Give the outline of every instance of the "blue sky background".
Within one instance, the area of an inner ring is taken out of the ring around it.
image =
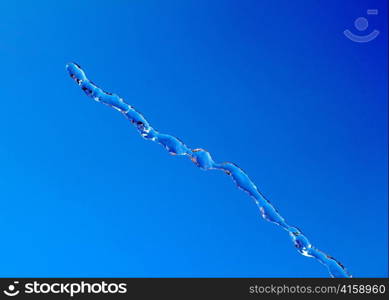
[[[169,156],[161,147],[142,139],[119,113],[87,98],[67,75],[64,65],[71,60],[79,63],[93,81],[106,90],[117,93],[142,112],[158,130],[178,136],[191,147],[202,147],[210,151],[217,161],[233,161],[244,169],[289,222],[302,229],[315,246],[340,260],[355,277],[384,277],[388,276],[387,133],[387,52],[387,1],[197,1],[4,1],[0,3],[0,56],[1,64],[0,221],[2,244],[0,248],[0,276],[189,277],[328,277],[326,269],[315,261],[297,254],[285,231],[261,219],[253,201],[235,187],[228,177],[218,172],[202,172],[185,158]],[[353,25],[355,18],[366,15],[367,8],[379,8],[379,16],[369,16],[369,32],[376,28],[382,33],[371,43],[359,44],[346,39],[342,32],[347,28],[357,33]]]

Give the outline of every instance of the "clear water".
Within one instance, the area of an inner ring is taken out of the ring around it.
[[[74,63],[70,63],[65,66],[69,74],[87,95],[97,101],[107,105],[119,111],[135,126],[142,137],[148,140],[154,141],[162,146],[172,155],[177,155],[186,156],[199,168],[205,170],[219,170],[230,176],[237,186],[251,197],[257,205],[263,218],[268,221],[276,224],[288,232],[290,237],[298,252],[304,256],[314,258],[321,263],[326,266],[329,272],[332,277],[351,277],[343,265],[334,258],[325,253],[313,246],[301,230],[296,227],[289,225],[276,209],[258,190],[255,184],[243,170],[235,164],[230,162],[215,162],[209,152],[200,148],[191,149],[187,145],[177,138],[171,135],[158,132],[149,123],[144,116],[135,110],[135,108],[125,102],[122,98],[117,95],[106,92],[97,86],[87,78],[85,73],[80,66]]]

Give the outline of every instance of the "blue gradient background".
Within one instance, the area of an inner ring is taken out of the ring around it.
[[[315,261],[297,254],[285,231],[261,219],[253,201],[235,187],[228,177],[218,172],[202,172],[186,159],[170,156],[160,147],[142,139],[120,114],[87,98],[65,72],[65,64],[73,60],[82,66],[93,81],[108,91],[117,93],[142,112],[157,129],[178,136],[190,146],[208,149],[217,161],[232,161],[241,166],[290,223],[302,229],[316,246],[341,261],[355,277],[388,277],[387,132],[387,1],[205,1],[63,1],[59,4],[48,1],[0,2],[1,111],[0,178],[1,276],[216,277],[328,277],[326,269]],[[377,39],[367,44],[353,43],[341,34],[347,28],[357,33],[352,21],[365,15],[368,8],[379,8],[379,16],[369,16],[369,32],[375,28],[382,32]]]

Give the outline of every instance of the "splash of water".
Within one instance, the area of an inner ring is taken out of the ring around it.
[[[187,145],[177,138],[171,135],[158,132],[148,122],[143,115],[117,95],[104,91],[88,79],[85,73],[80,66],[74,63],[69,63],[65,66],[69,74],[87,95],[96,101],[107,105],[121,112],[136,128],[142,137],[157,143],[164,147],[171,155],[177,155],[186,156],[199,168],[205,170],[219,170],[229,175],[238,187],[249,195],[254,200],[258,207],[263,218],[268,221],[278,225],[287,231],[298,252],[304,256],[314,258],[327,267],[331,277],[351,277],[343,265],[334,258],[314,247],[303,233],[298,228],[289,225],[276,209],[258,190],[254,183],[242,169],[233,163],[229,162],[216,163],[209,152],[200,148],[191,149]]]

